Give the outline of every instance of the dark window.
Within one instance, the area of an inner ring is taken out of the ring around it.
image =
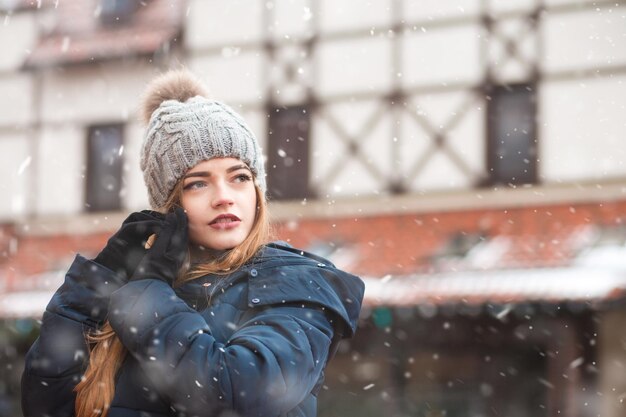
[[[271,111],[269,123],[268,156],[268,190],[269,198],[275,200],[299,199],[309,197],[309,131],[310,121],[308,108],[302,106],[285,108],[276,108]]]
[[[488,102],[488,156],[489,184],[522,184],[535,183],[537,178],[536,103],[536,96],[534,87],[524,84],[525,85],[503,86],[495,87]]]
[[[100,0],[101,11],[100,18],[102,23],[106,25],[114,25],[129,22],[138,6],[138,0]]]
[[[86,207],[88,211],[100,211],[119,210],[121,207],[120,194],[122,174],[123,125],[109,125],[107,126],[94,126],[89,129],[88,146],[88,158],[86,188]]]

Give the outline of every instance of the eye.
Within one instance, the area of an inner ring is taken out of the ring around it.
[[[243,173],[242,174],[238,174],[234,179],[235,182],[239,182],[243,183],[244,182],[251,181],[252,179],[252,177],[250,175]]]
[[[188,184],[183,187],[184,190],[188,190],[202,188],[207,185],[202,181],[195,181]]]

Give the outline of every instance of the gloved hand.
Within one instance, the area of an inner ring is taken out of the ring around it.
[[[145,243],[150,235],[158,232],[162,228],[165,218],[164,214],[149,210],[142,210],[144,211],[131,213],[122,224],[120,228],[108,241],[106,245],[93,261],[115,272],[121,280],[126,281],[131,277],[140,261],[147,252],[145,247]]]
[[[177,208],[175,211],[166,215],[164,220],[162,229],[158,232],[156,240],[152,246],[147,252],[140,262],[131,278],[131,281],[149,278],[154,279],[159,279],[171,285],[173,284],[186,258],[188,251],[188,220],[183,208]]]

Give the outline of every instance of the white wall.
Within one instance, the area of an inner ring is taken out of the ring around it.
[[[485,41],[478,24],[462,24],[464,25],[422,31],[420,27],[405,33],[402,50],[402,59],[403,63],[400,80],[405,87],[412,87],[418,85],[435,85],[454,82],[478,83],[484,74],[479,52],[480,43]]]
[[[272,63],[267,63],[269,72],[267,83],[273,87],[269,92],[275,102],[281,105],[298,105],[306,101],[307,94],[307,90],[315,85],[313,78],[314,74],[314,63],[309,59],[308,52],[303,44],[289,43],[287,44],[283,43],[277,47],[273,54],[275,58]],[[291,78],[289,73],[291,71]]]
[[[322,0],[318,2],[319,8],[319,27],[322,34],[352,30],[368,30],[382,27],[390,25],[392,21],[391,6],[392,0],[343,0],[339,1],[331,0]]]
[[[311,136],[311,182],[319,191],[322,196],[353,196],[376,193],[383,191],[386,185],[386,179],[390,173],[392,163],[391,158],[391,144],[389,136],[391,121],[391,114],[386,110],[376,124],[367,131],[367,120],[380,111],[381,102],[373,100],[368,102],[342,103],[325,107],[322,113],[318,113],[313,121]],[[384,175],[382,180],[372,175],[360,158],[349,156],[346,140],[332,128],[332,120],[341,125],[343,131],[352,139],[356,139],[362,146],[362,151],[364,158],[377,167]],[[328,177],[336,165],[341,167],[337,175]]]
[[[186,34],[185,38],[186,46],[192,49],[211,47],[220,47],[243,43],[258,42],[262,37],[263,30],[262,12],[265,2],[261,1],[237,0],[224,1],[220,0],[191,0],[188,7]]]
[[[490,42],[479,22],[480,0],[401,1],[403,15],[394,17],[413,25],[400,35],[385,31],[394,23],[392,0],[370,1],[293,0],[255,1],[191,0],[185,27],[186,64],[207,83],[213,97],[227,102],[243,113],[263,146],[267,150],[267,118],[263,107],[270,93],[279,104],[296,104],[303,100],[306,87],[287,83],[283,66],[269,58],[264,47],[266,36],[278,42],[275,54],[279,62],[291,62],[298,68],[297,81],[312,88],[316,96],[332,104],[319,108],[333,116],[345,131],[362,142],[364,156],[386,176],[404,178],[411,191],[470,189],[485,169],[485,99],[469,100],[470,90],[413,94],[420,89],[457,83],[478,86],[486,72],[480,56],[484,49],[499,81],[516,82],[528,78],[528,68],[506,57],[503,42]],[[582,11],[544,13],[539,33],[525,33],[524,21],[514,17],[496,23],[496,30],[521,42],[521,55],[532,62],[538,55],[546,75],[538,89],[540,177],[546,183],[569,181],[607,181],[625,176],[626,76],[558,80],[559,72],[626,64],[623,18],[626,5],[609,5]],[[113,62],[96,66],[44,70],[42,81],[42,116],[41,149],[33,162],[40,161],[37,211],[42,214],[82,212],[86,127],[92,124],[126,122],[123,206],[130,209],[147,207],[147,199],[138,163],[143,127],[135,121],[139,97],[149,79],[158,71],[153,66]],[[16,71],[35,42],[36,23],[31,13],[20,13],[10,17],[7,24],[0,27],[0,39],[6,47],[0,59],[0,92],[11,100],[0,101],[0,141],[3,175],[12,179],[27,155],[27,134],[14,128],[33,124],[33,73]],[[379,193],[387,186],[387,178],[377,179],[358,159],[346,156],[346,145],[320,113],[311,124],[312,146],[311,180],[323,195],[346,197]],[[466,165],[470,175],[461,170],[444,151],[437,150],[420,172],[412,175],[417,162],[433,149],[433,140],[406,110],[387,110],[369,131],[361,131],[366,121],[395,87],[408,92],[406,105],[439,130],[445,129],[448,120],[461,112],[466,113],[448,136],[446,144]],[[534,0],[488,0],[486,5],[494,16],[531,10]],[[2,184],[12,190],[0,207],[0,216],[21,211],[19,187],[27,180],[28,168],[12,184]],[[317,29],[320,37],[310,58],[297,42],[310,36]],[[325,183],[329,170],[343,159],[344,166],[338,176]],[[547,6],[590,3],[586,0],[547,0]],[[437,26],[437,20],[473,18],[459,25]],[[394,46],[400,51],[399,68],[392,68]],[[352,95],[365,98],[334,102],[335,97]],[[544,49],[536,47],[543,37]],[[360,32],[360,37],[343,36]]]
[[[266,96],[263,72],[268,64],[265,56],[261,51],[252,50],[250,51],[235,51],[227,56],[219,55],[214,55],[193,57],[188,60],[188,67],[202,79],[208,86],[211,97],[233,104],[239,102],[261,102]]]
[[[33,82],[32,78],[29,74],[17,73],[9,73],[11,74],[0,78],[0,97],[3,97],[0,101],[0,126],[9,126],[11,127],[24,126],[34,121],[33,86]]]
[[[626,41],[624,36],[626,4],[622,4],[594,8],[583,11],[559,14],[547,14],[544,22],[545,44],[545,55],[542,62],[542,69],[548,73],[552,73],[560,70],[584,69],[622,64],[626,64]]]
[[[477,16],[480,12],[480,0],[466,0],[462,1],[454,0],[422,0],[418,1],[408,0],[403,1],[403,18],[408,22],[426,22],[444,18],[456,18],[466,16]]]
[[[225,46],[240,44],[256,44],[261,42],[266,31],[269,36],[276,39],[301,38],[310,36],[312,32],[313,21],[317,17],[313,15],[315,9],[311,3],[318,0],[275,0],[271,2],[243,0],[190,0],[185,41],[187,47],[193,50],[207,48],[221,48]],[[264,15],[275,16],[266,22],[262,19]]]
[[[445,147],[455,155],[451,156],[443,150],[435,148],[434,139],[427,134],[427,130],[411,116],[405,112],[402,117],[402,134],[400,146],[401,169],[407,176],[407,185],[414,191],[471,188],[484,171],[485,155],[484,101],[469,91],[422,95],[413,97],[410,102],[411,109],[436,132],[445,132]],[[420,172],[414,173],[416,164],[433,148],[437,149]],[[453,161],[455,157],[463,161],[470,173],[466,173]],[[458,116],[460,120],[452,127],[451,122]]]
[[[575,181],[601,181],[613,178],[623,178],[626,172],[626,76],[618,75],[602,78],[590,78],[568,81],[548,80],[541,88],[541,154],[543,161],[541,170],[547,182]],[[593,68],[626,65],[626,44],[624,36],[624,17],[626,4],[597,7],[585,12],[581,11],[563,14],[547,14],[545,21],[545,58],[542,62],[542,69],[550,76],[562,71],[588,70]]]
[[[62,125],[52,125],[44,128],[38,141],[39,145],[37,176],[36,197],[36,213],[40,215],[59,214],[76,214],[84,211],[84,179],[86,172],[86,131],[78,126],[69,123]]]
[[[108,123],[129,123],[124,140],[126,162],[124,166],[122,196],[123,207],[147,208],[148,204],[139,167],[139,147],[143,138],[137,128],[138,108],[141,94],[147,82],[156,72],[154,68],[145,65],[111,63],[92,68],[73,67],[58,71],[45,71],[42,84],[42,118],[43,128],[40,141],[38,179],[37,212],[42,215],[80,213],[84,211],[87,131],[89,126]]]
[[[37,39],[36,22],[33,14],[23,13],[19,13],[14,15],[2,15],[2,21],[0,25],[0,45],[2,45],[2,52],[0,55],[0,71],[15,70],[21,67],[25,57],[32,49]]]
[[[592,80],[545,83],[540,90],[541,102],[540,146],[541,172],[546,182],[579,181],[601,181],[613,178],[624,178],[626,174],[626,76]]]
[[[539,61],[539,45],[541,34],[532,28],[532,24],[522,16],[498,20],[494,25],[493,31],[487,44],[487,50],[489,65],[492,75],[496,82],[501,84],[523,82],[533,78],[534,67]],[[515,54],[507,50],[509,41],[514,41],[516,50]]]
[[[89,67],[71,67],[57,71],[53,70],[45,71],[42,86],[42,119],[44,123],[69,121],[89,123],[98,122],[119,122],[135,118],[141,94],[146,84],[157,72],[155,68],[140,64],[123,64],[118,62]]]
[[[385,37],[376,37],[329,41],[322,41],[315,51],[314,59],[318,60],[317,65],[318,73],[316,79],[317,83],[314,87],[318,96],[325,97],[340,94],[367,92],[383,93],[390,90],[392,77],[391,56],[391,41]]]
[[[123,186],[121,191],[122,203],[122,207],[129,211],[140,210],[149,208],[148,196],[140,167],[140,155],[144,134],[144,125],[138,122],[131,122],[125,128],[123,162]]]
[[[486,3],[488,8],[490,12],[496,15],[503,13],[517,11],[528,11],[532,9],[538,2],[530,0],[487,0]]]
[[[459,158],[463,160],[472,173],[468,175],[455,165],[449,155],[440,150],[436,151],[422,170],[413,175],[413,168],[430,148],[434,147],[434,141],[407,111],[400,111],[400,126],[398,138],[391,137],[393,119],[391,110],[378,100],[348,102],[327,106],[315,117],[312,129],[311,169],[312,182],[321,195],[349,197],[386,193],[389,178],[403,178],[411,191],[420,191],[438,189],[459,189],[471,186],[479,176],[484,166],[483,113],[481,102],[466,93],[448,93],[411,98],[409,107],[425,118],[432,119],[434,130],[439,131],[441,126],[446,126],[450,117],[468,107],[467,113],[449,133],[446,143]],[[333,123],[339,124],[348,137],[356,140],[361,146],[362,159],[348,153],[348,140],[333,128]],[[382,173],[382,178],[377,177],[364,160],[375,166],[375,171]],[[382,114],[372,126],[368,122],[382,110]],[[336,167],[341,167],[336,176],[330,174]]]
[[[273,0],[274,21],[269,22],[269,32],[274,39],[290,39],[305,38],[311,35],[313,31],[314,13],[313,3],[319,0]]]
[[[33,159],[28,144],[28,135],[24,132],[5,133],[0,139],[0,193],[3,197],[0,200],[0,222],[19,217],[25,213],[29,199],[29,194],[33,192],[31,188],[32,183],[31,180]]]
[[[267,144],[268,119],[264,108],[250,109],[245,109],[237,108],[237,110],[245,120],[249,127],[256,137],[262,150],[263,154],[266,154]]]

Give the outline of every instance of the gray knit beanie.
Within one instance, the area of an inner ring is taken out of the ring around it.
[[[140,164],[148,191],[150,204],[153,209],[162,209],[176,184],[190,168],[203,161],[216,157],[235,157],[247,164],[264,194],[266,190],[265,173],[261,151],[257,140],[240,115],[224,103],[209,99],[194,93],[205,93],[201,87],[188,89],[197,81],[191,75],[183,71],[172,71],[159,78],[148,90],[144,99],[144,118],[149,120],[142,150]],[[163,99],[155,110],[151,109]]]

